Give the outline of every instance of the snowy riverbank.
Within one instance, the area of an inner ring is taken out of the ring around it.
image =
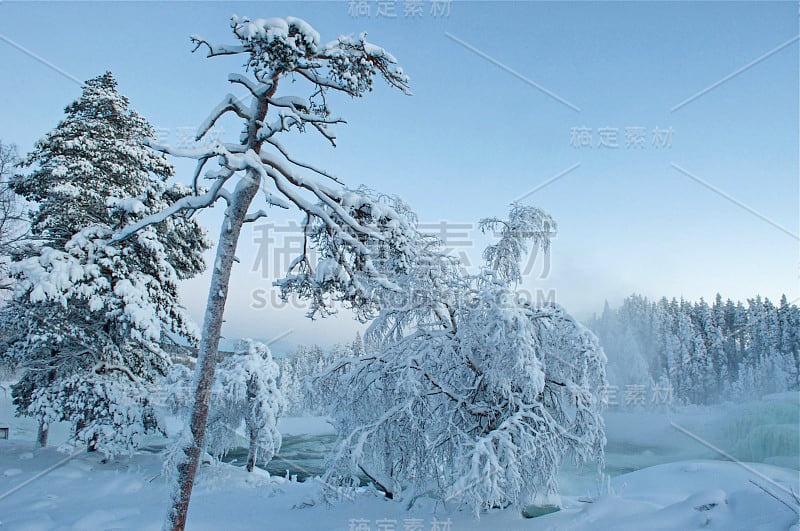
[[[352,524],[367,524],[363,529],[380,529],[379,522],[394,523],[396,530],[417,522],[427,531],[449,521],[451,530],[490,529],[786,529],[797,523],[797,514],[760,488],[764,487],[787,502],[792,499],[783,489],[799,491],[797,463],[797,393],[746,404],[683,408],[670,413],[609,411],[606,416],[608,434],[607,473],[614,476],[604,495],[597,497],[597,480],[590,471],[563,471],[560,512],[528,520],[511,510],[490,512],[477,519],[470,513],[419,502],[410,513],[401,505],[364,491],[352,501],[306,506],[319,499],[320,485],[315,480],[299,482],[224,465],[203,467],[193,498],[189,521],[189,529],[291,529],[350,530]],[[6,396],[0,409],[0,421],[12,421],[12,440],[0,443],[0,529],[158,529],[166,507],[167,489],[161,474],[161,456],[147,452],[103,464],[101,455],[81,453],[14,493],[3,495],[68,457],[52,448],[36,449],[32,442],[35,431],[27,420],[7,417],[11,410]],[[280,426],[288,441],[303,441],[307,445],[331,436],[324,419],[285,419]],[[748,466],[717,459],[719,455],[678,429],[676,425],[738,457],[750,455]],[[296,466],[308,452],[308,445],[283,456]]]

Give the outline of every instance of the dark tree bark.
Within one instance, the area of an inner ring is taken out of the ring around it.
[[[251,431],[250,436],[250,442],[248,455],[247,459],[246,470],[251,473],[254,468],[257,454],[257,440],[258,432],[254,431]]]
[[[38,428],[37,437],[37,444],[43,448],[47,446],[49,431],[49,426],[42,422],[41,421]]]

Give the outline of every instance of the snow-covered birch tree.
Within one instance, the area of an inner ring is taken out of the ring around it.
[[[373,261],[376,251],[402,247],[404,223],[395,211],[355,191],[345,190],[336,176],[294,157],[279,140],[280,135],[293,131],[315,131],[334,146],[336,137],[330,126],[344,121],[331,115],[326,96],[332,91],[358,97],[372,90],[375,77],[381,77],[391,86],[408,93],[408,79],[391,54],[367,41],[365,33],[357,37],[342,36],[324,45],[318,33],[307,23],[294,17],[251,20],[234,16],[230,22],[236,44],[224,45],[211,43],[199,36],[191,37],[196,49],[208,50],[208,57],[242,55],[247,74],[233,73],[227,80],[248,93],[244,100],[228,94],[202,123],[196,137],[200,143],[219,118],[230,113],[242,119],[242,133],[237,143],[207,142],[196,148],[180,149],[154,143],[150,146],[165,153],[197,159],[193,194],[155,216],[143,220],[116,234],[116,241],[129,238],[139,230],[179,212],[193,212],[223,200],[227,204],[217,246],[199,348],[194,388],[194,401],[182,455],[179,459],[165,528],[184,529],[193,484],[204,441],[228,286],[242,224],[266,216],[265,207],[296,208],[306,215],[305,227],[309,229],[318,222],[333,236],[322,263],[317,263],[304,252],[292,265],[292,286],[318,295],[317,300],[324,301],[323,292],[355,309],[368,306],[375,285],[393,288]],[[306,97],[277,94],[284,82],[293,83],[292,89],[307,88]],[[218,167],[203,172],[209,161],[216,161]],[[252,204],[258,195],[264,200],[261,207]]]
[[[273,360],[266,344],[251,340],[244,340],[238,343],[235,353],[220,361],[215,376],[210,407],[209,420],[204,449],[217,460],[230,451],[240,447],[244,438],[248,447],[246,466],[248,472],[252,471],[258,458],[267,463],[280,449],[281,435],[277,427],[278,421],[286,408],[286,402],[278,386],[279,367]],[[174,413],[187,415],[191,407],[191,370],[176,363],[166,378],[167,404]]]
[[[227,451],[229,445],[224,442],[230,440],[231,428],[237,433],[239,425],[243,422],[248,442],[248,452],[246,464],[247,471],[251,473],[258,458],[268,462],[279,451],[282,439],[277,426],[279,419],[286,407],[285,401],[278,389],[277,382],[279,371],[277,364],[273,361],[268,347],[263,343],[248,341],[238,346],[235,354],[222,361],[215,385],[214,394],[220,397],[220,408],[222,415],[214,425],[216,429],[211,431],[211,442],[220,441],[220,444],[208,444],[213,452],[221,453]],[[219,436],[214,436],[217,431],[222,432]]]
[[[441,245],[429,239],[417,241],[423,252],[409,272],[398,279],[414,297],[401,307],[385,307],[366,333],[366,353],[358,358],[339,360],[314,381],[341,438],[330,458],[326,480],[351,486],[366,478],[391,498],[403,498],[411,504],[419,495],[464,504],[476,511],[528,503],[536,493],[553,493],[556,488],[556,475],[563,459],[570,455],[579,463],[603,460],[604,427],[600,412],[604,402],[605,357],[595,337],[557,304],[536,307],[521,299],[515,289],[521,279],[519,264],[530,245],[547,246],[554,223],[542,210],[515,204],[507,220],[485,219],[481,226],[500,233],[499,241],[485,250],[486,265],[481,275],[465,277],[455,260],[442,254]]]

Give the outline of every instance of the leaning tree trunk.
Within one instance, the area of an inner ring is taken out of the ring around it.
[[[191,438],[183,448],[183,455],[177,465],[177,475],[172,488],[171,505],[164,526],[165,530],[184,531],[194,481],[203,447],[208,416],[212,385],[218,360],[218,349],[232,266],[239,237],[250,205],[260,187],[260,176],[252,170],[248,170],[246,176],[238,182],[224,217],[214,264],[198,354],[194,388],[194,401],[190,417]],[[247,147],[258,153],[263,142],[256,139],[259,123],[265,118],[269,99],[277,88],[277,80],[273,80],[273,89],[260,97],[255,115],[248,123]]]

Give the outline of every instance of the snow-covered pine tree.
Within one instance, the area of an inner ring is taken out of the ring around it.
[[[120,441],[108,439],[104,415],[96,413],[94,404],[108,403],[116,397],[132,408],[144,404],[144,386],[165,373],[171,361],[163,348],[177,337],[195,341],[197,331],[178,301],[178,281],[203,271],[202,252],[209,247],[202,228],[193,220],[179,216],[147,227],[133,238],[112,243],[111,236],[121,228],[169,207],[189,194],[187,187],[165,185],[173,170],[163,155],[152,152],[143,144],[154,132],[144,117],[129,108],[129,100],[117,91],[117,84],[110,72],[85,82],[80,98],[65,108],[66,117],[37,144],[21,165],[32,171],[12,179],[13,190],[38,206],[31,213],[31,239],[11,265],[17,281],[12,308],[17,320],[7,353],[27,369],[13,389],[18,414],[37,416],[42,423],[40,442],[45,444],[47,424],[55,420],[72,421],[75,438],[110,452],[120,447]],[[147,419],[146,412],[129,412],[129,419]],[[76,406],[81,403],[87,404],[83,420]],[[152,429],[152,422],[142,420],[141,429]],[[93,400],[83,399],[94,391],[98,393]]]
[[[695,393],[695,376],[692,370],[695,342],[695,332],[690,315],[686,309],[686,303],[682,300],[677,309],[673,340],[675,345],[674,350],[675,356],[673,360],[675,377],[674,382],[676,397],[686,402],[691,402]]]
[[[144,441],[147,434],[157,432],[165,433],[159,422],[158,417],[147,396],[136,386],[114,374],[88,375],[78,373],[57,379],[52,385],[34,390],[32,402],[27,409],[28,414],[38,419],[46,426],[58,422],[69,422],[74,428],[74,440],[86,442],[90,449],[97,449],[109,457],[121,454],[131,455]]]
[[[597,334],[608,360],[606,368],[609,384],[622,389],[629,385],[651,385],[653,380],[650,373],[651,365],[655,367],[659,364],[654,350],[658,331],[654,324],[652,307],[644,297],[632,296],[625,299],[619,309],[611,311],[606,301],[600,320],[593,320],[588,325]]]
[[[728,326],[725,316],[725,306],[719,293],[718,293],[712,306],[712,317],[714,324],[712,339],[713,348],[711,349],[715,354],[715,368],[718,374],[717,386],[720,396],[724,395],[725,389],[729,386],[732,379],[731,374],[731,368],[733,355],[733,344],[730,337],[731,331]]]
[[[309,256],[313,241],[293,263],[285,288],[314,296],[317,311],[326,303],[324,294],[330,294],[359,313],[361,308],[375,308],[372,296],[375,286],[393,288],[373,262],[376,251],[406,248],[404,220],[397,213],[356,191],[346,190],[334,175],[294,158],[278,139],[283,132],[314,130],[335,146],[335,135],[329,126],[344,121],[331,116],[327,95],[335,93],[359,97],[372,90],[375,77],[381,77],[391,86],[408,93],[408,79],[391,54],[366,40],[366,33],[356,37],[344,36],[322,45],[319,34],[305,21],[292,17],[251,20],[234,16],[230,25],[237,43],[230,45],[213,44],[198,36],[191,37],[196,49],[206,48],[209,57],[243,55],[249,75],[231,74],[227,80],[248,90],[248,102],[228,94],[200,126],[196,139],[200,142],[219,118],[231,112],[243,120],[242,133],[236,143],[214,142],[195,148],[178,149],[152,142],[151,146],[160,151],[197,160],[194,195],[115,234],[115,242],[131,238],[142,229],[182,211],[194,212],[224,199],[227,205],[217,248],[198,353],[195,398],[182,456],[176,461],[177,471],[165,525],[166,529],[184,529],[191,493],[204,441],[219,342],[231,271],[242,226],[267,214],[263,208],[250,209],[255,197],[262,191],[265,205],[297,209],[306,215],[304,228],[320,222],[333,237],[334,245],[322,253],[326,258],[318,262]],[[285,81],[300,90],[306,89],[308,97],[275,95]],[[204,172],[211,188],[205,192],[198,187],[207,162],[214,159],[219,168]],[[330,181],[334,185],[309,177],[309,173]]]
[[[691,382],[690,399],[691,403],[698,404],[706,404],[709,400],[709,391],[714,383],[714,377],[712,361],[707,350],[703,335],[699,327],[693,327],[693,339],[690,347],[691,357],[687,372],[690,376],[689,381]]]
[[[790,374],[791,388],[796,389],[800,384],[800,309],[795,305],[790,305],[787,300],[786,295],[783,295],[780,301],[780,306],[778,309],[780,316],[781,340],[781,350],[782,354],[786,359]]]
[[[591,320],[591,327],[596,330],[609,357],[609,379],[614,380],[637,365],[628,360],[622,364],[623,372],[614,362],[626,351],[625,344],[632,343],[628,336],[632,333],[640,349],[650,361],[650,375],[653,380],[669,383],[675,390],[676,397],[683,402],[699,404],[716,402],[724,398],[760,397],[764,394],[797,388],[800,364],[799,325],[800,310],[783,296],[777,308],[769,299],[758,297],[748,300],[748,305],[724,301],[719,293],[710,307],[702,298],[694,303],[663,298],[656,304],[647,304],[645,299],[637,295],[626,298],[618,310],[605,309],[601,317]]]
[[[601,410],[605,384],[605,357],[594,336],[556,304],[535,307],[520,299],[514,288],[520,279],[519,264],[528,245],[547,246],[554,223],[539,209],[514,204],[508,220],[484,220],[483,227],[501,232],[499,241],[485,250],[486,268],[479,276],[467,277],[453,258],[443,255],[441,243],[420,236],[415,245],[422,250],[412,269],[397,278],[412,296],[404,305],[386,306],[365,335],[367,352],[361,357],[339,360],[316,379],[315,386],[329,404],[328,412],[341,438],[330,458],[325,480],[353,486],[365,477],[389,497],[403,498],[411,504],[419,495],[463,504],[477,511],[514,504],[523,505],[537,493],[552,493],[556,488],[556,474],[563,459],[570,454],[580,463],[602,458],[605,439]]]
[[[717,325],[712,308],[702,298],[694,307],[694,317],[696,332],[702,342],[705,353],[705,359],[702,363],[702,376],[700,385],[703,390],[701,403],[711,403],[720,397],[722,381],[728,376],[725,366],[724,339]]]
[[[302,415],[303,405],[303,396],[302,381],[307,375],[301,374],[302,370],[300,360],[305,359],[310,355],[309,347],[302,345],[298,345],[294,351],[276,360],[280,370],[278,382],[279,389],[287,404],[286,415],[297,416]]]
[[[295,370],[294,357],[304,350],[304,346],[300,345],[295,349],[294,353],[288,354],[275,360],[279,367],[279,372],[278,387],[287,404],[287,415],[294,415],[297,411],[297,407],[299,394],[297,391],[297,379]]]
[[[360,332],[357,332],[351,346],[352,352],[352,357],[362,357],[365,353],[363,341]]]

